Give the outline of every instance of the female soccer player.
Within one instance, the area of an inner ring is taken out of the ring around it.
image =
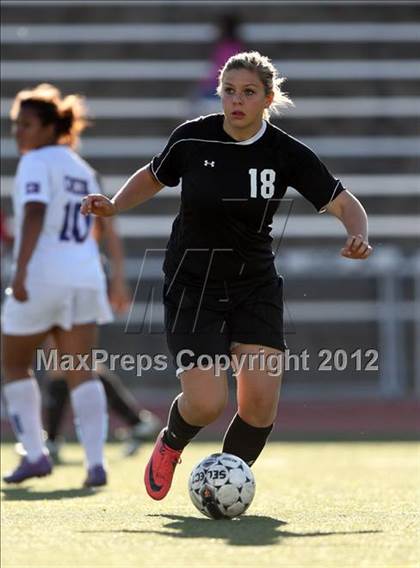
[[[128,426],[123,455],[128,456],[134,455],[144,441],[154,438],[161,428],[161,421],[156,415],[144,408],[139,411],[137,402],[132,393],[126,387],[121,377],[100,363],[95,370],[97,376],[104,386],[109,409],[119,416]],[[96,217],[93,227],[93,234],[99,245],[104,241],[108,258],[107,264],[112,268],[107,279],[109,300],[114,313],[120,315],[124,314],[129,306],[130,298],[124,275],[124,253],[121,240],[114,226],[113,218]],[[60,453],[59,432],[65,412],[69,395],[67,380],[61,371],[47,371],[45,422],[47,436],[46,445],[53,462],[57,464],[61,462]],[[20,443],[17,450],[21,451]]]
[[[294,187],[321,212],[326,210],[341,220],[348,235],[341,254],[352,259],[366,259],[372,250],[368,242],[366,213],[358,200],[335,179],[310,149],[269,122],[269,111],[291,102],[281,90],[282,80],[269,59],[256,52],[244,52],[230,58],[220,72],[218,91],[223,105],[223,113],[206,116],[184,123],[174,131],[162,153],[133,175],[111,200],[99,195],[90,195],[83,200],[82,213],[108,216],[126,210],[146,201],[166,185],[175,187],[182,178],[181,209],[173,225],[164,264],[166,279],[164,293],[165,317],[168,345],[178,364],[182,390],[171,406],[167,426],[160,434],[145,472],[145,485],[150,497],[163,499],[170,489],[175,467],[185,446],[202,428],[216,419],[224,409],[228,393],[226,372],[217,377],[216,367],[206,368],[197,364],[200,356],[226,355],[245,363],[236,369],[238,410],[224,437],[223,452],[233,453],[252,465],[261,452],[272,429],[276,415],[281,381],[280,373],[267,372],[269,356],[280,359],[285,347],[283,335],[282,282],[275,272],[270,233],[273,216],[288,186]]]
[[[60,353],[72,355],[77,363],[79,355],[89,354],[96,342],[97,324],[111,321],[112,314],[107,298],[105,280],[97,245],[91,230],[92,217],[80,215],[81,197],[99,190],[94,170],[73,151],[87,123],[82,98],[74,94],[63,99],[60,92],[53,85],[42,84],[31,90],[18,92],[10,114],[14,122],[16,142],[21,156],[15,181],[14,208],[16,220],[15,263],[11,292],[5,301],[2,317],[2,364],[6,383],[3,390],[11,422],[25,453],[19,466],[3,479],[9,483],[18,483],[26,479],[51,474],[52,466],[42,435],[40,391],[31,366],[36,350],[51,333]],[[103,385],[91,371],[77,368],[67,373],[73,409],[78,427],[78,433],[86,454],[87,472],[85,486],[100,486],[106,483],[103,450],[106,433],[106,401]]]

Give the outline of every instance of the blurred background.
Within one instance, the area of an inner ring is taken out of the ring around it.
[[[285,87],[296,105],[272,122],[309,145],[333,172],[363,203],[369,215],[373,256],[366,262],[348,261],[338,254],[345,240],[342,227],[333,217],[316,215],[312,207],[290,188],[285,198],[293,200],[292,213],[285,223],[290,201],[280,208],[274,227],[277,270],[285,277],[285,326],[290,353],[298,354],[306,350],[309,370],[295,369],[293,360],[285,378],[277,428],[279,436],[413,437],[419,434],[420,360],[420,251],[419,117],[420,113],[420,5],[406,2],[362,3],[238,2],[189,3],[77,2],[7,2],[2,2],[1,183],[1,206],[4,214],[3,277],[7,279],[7,231],[12,235],[11,196],[18,156],[10,132],[8,115],[12,98],[19,89],[50,81],[64,92],[85,94],[94,123],[82,140],[81,153],[101,174],[106,192],[112,195],[126,178],[162,149],[172,129],[186,119],[220,110],[214,93],[216,72],[228,56],[243,49],[256,49],[273,59],[281,75],[288,77]],[[113,353],[167,353],[160,303],[163,253],[179,203],[179,188],[165,188],[153,201],[117,219],[126,250],[126,274],[134,294],[133,311],[101,331],[101,346]],[[163,416],[178,385],[172,365],[166,372],[120,372],[141,403]],[[228,419],[228,415],[208,431],[217,432]]]

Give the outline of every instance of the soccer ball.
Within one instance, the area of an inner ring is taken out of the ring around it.
[[[195,466],[191,473],[188,485],[190,498],[198,510],[206,516],[214,519],[231,518],[239,516],[245,512],[253,500],[255,493],[255,480],[252,472],[248,465],[239,457],[226,453],[215,453],[205,458]]]

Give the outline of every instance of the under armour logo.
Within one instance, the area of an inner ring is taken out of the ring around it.
[[[211,161],[205,160],[204,162],[204,166],[209,166],[214,167],[215,165],[215,161]]]

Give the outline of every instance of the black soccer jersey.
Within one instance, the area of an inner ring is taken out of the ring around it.
[[[205,281],[207,288],[222,289],[271,278],[275,273],[270,233],[273,217],[288,186],[293,187],[314,205],[318,212],[344,189],[340,182],[331,175],[325,166],[309,148],[280,129],[265,121],[257,134],[250,139],[240,142],[234,140],[223,130],[223,114],[213,114],[184,123],[174,131],[162,153],[152,159],[150,167],[157,180],[168,186],[176,186],[182,179],[181,206],[172,228],[164,264],[164,272],[168,277],[186,285],[202,286]]]

